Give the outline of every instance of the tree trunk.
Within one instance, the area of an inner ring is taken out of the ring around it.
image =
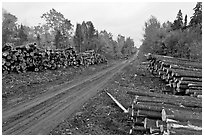
[[[195,107],[202,108],[202,99],[195,98],[187,96],[179,96],[163,94],[147,92],[132,91],[128,91],[127,94],[135,95],[138,96],[138,101],[143,102],[150,102],[159,103],[170,104],[174,105],[181,106],[181,105],[185,107]]]

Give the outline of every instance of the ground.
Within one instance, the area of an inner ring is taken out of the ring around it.
[[[107,92],[117,99],[126,109],[130,106],[133,100],[131,96],[127,94],[127,91],[150,91],[150,89],[156,92],[161,92],[165,84],[160,78],[155,75],[152,75],[147,69],[147,65],[146,59],[142,53],[139,53],[138,57],[132,62],[109,80],[108,84],[103,88],[96,92],[97,94],[92,97],[81,106],[82,107],[73,108],[74,112],[70,115],[64,120],[51,130],[49,134],[54,135],[100,135],[128,135],[130,130],[129,115],[124,113],[123,112],[106,93]],[[112,66],[122,61],[119,60],[117,61],[113,61],[107,64],[95,65],[84,69],[80,68],[74,69],[76,68],[63,69],[52,71],[48,71],[37,73],[32,72],[23,74],[10,74],[6,76],[3,76],[2,82],[3,100],[3,110],[5,110],[13,107],[13,106],[27,102],[33,98],[39,97],[53,87],[73,80],[79,81],[83,78],[96,73],[104,69]],[[90,81],[79,93],[81,96],[86,95],[85,89],[94,90],[86,87],[90,83],[94,84],[94,81]],[[76,97],[78,95],[74,89],[65,94],[69,95],[68,96],[76,93]],[[70,97],[63,97],[58,98],[59,102],[65,99]],[[11,122],[8,126],[8,130],[10,130],[10,125],[14,124]],[[52,106],[47,105],[45,109],[50,109],[48,108]],[[100,79],[96,79],[95,83],[99,81],[100,83]],[[76,104],[81,101],[76,100],[75,102]],[[35,120],[30,122],[32,127],[32,122],[35,123]],[[36,116],[38,113],[38,109],[36,109]],[[139,132],[135,134],[143,134]],[[28,116],[31,114],[28,112]],[[48,118],[49,114],[46,115]],[[35,117],[35,112],[33,114]],[[22,119],[20,117],[19,121]],[[7,127],[2,127],[6,129]]]
[[[153,88],[156,92],[160,92],[164,86],[164,83],[158,78],[150,74],[147,69],[147,65],[144,56],[140,55],[137,59],[128,66],[123,69],[120,74],[119,74],[112,79],[106,88],[102,90],[95,96],[83,105],[83,107],[70,117],[65,120],[49,133],[54,135],[69,134],[77,135],[80,134],[103,135],[101,134],[107,135],[111,135],[115,134],[118,135],[125,134],[129,134],[130,126],[128,123],[129,116],[122,111],[111,99],[106,93],[105,91],[109,92],[113,96],[126,108],[130,106],[132,99],[127,93],[126,95],[127,90],[137,90],[144,91],[144,90],[148,91]]]
[[[52,70],[48,70],[41,72],[30,72],[19,74],[14,73],[7,75],[3,75],[2,78],[2,103],[3,109],[15,105],[25,102],[46,92],[51,88],[56,85],[59,85],[65,82],[67,82],[75,79],[79,79],[82,77],[89,76],[87,75],[93,74],[105,68],[107,68],[111,66],[116,63],[118,62],[116,61],[111,61],[107,64],[93,65],[87,68],[74,68],[72,67],[64,69]]]

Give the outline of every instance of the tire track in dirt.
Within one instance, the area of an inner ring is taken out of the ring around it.
[[[123,68],[131,62],[135,57],[128,61],[125,61],[115,66],[101,72],[84,80],[76,84],[71,85],[71,87],[69,83],[66,87],[58,88],[59,91],[49,94],[37,102],[38,103],[32,101],[24,105],[20,105],[17,112],[14,110],[9,110],[3,113],[3,117],[2,117],[4,121],[8,120],[7,124],[3,125],[3,134],[47,134],[56,126],[75,111],[77,109],[88,99],[96,94],[99,90],[103,88],[111,78]],[[9,112],[14,112],[8,116],[5,116],[5,114]]]
[[[11,107],[6,109],[3,109],[2,118],[3,122],[4,121],[8,118],[18,114],[33,107],[38,105],[43,102],[44,102],[49,99],[62,93],[81,84],[85,84],[85,83],[95,79],[95,78],[100,77],[106,73],[108,71],[109,71],[114,68],[120,65],[116,65],[107,69],[103,70],[96,74],[88,77],[83,78],[82,80],[76,83],[76,81],[72,81],[66,82],[61,85],[56,85],[58,86],[51,87],[51,89],[49,89],[49,92],[45,94],[40,97],[35,98],[30,101],[26,103],[20,104],[16,106]]]

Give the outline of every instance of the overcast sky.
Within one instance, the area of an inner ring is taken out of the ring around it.
[[[115,40],[118,34],[124,35],[126,37],[130,37],[134,39],[135,44],[137,47],[141,45],[141,41],[143,32],[144,24],[150,17],[152,15],[156,17],[161,23],[168,21],[168,20],[172,22],[174,21],[180,8],[183,14],[183,18],[187,13],[188,17],[188,23],[190,19],[194,12],[193,9],[197,2],[152,2],[141,3],[123,2],[115,3],[117,2],[87,2],[81,3],[83,2],[52,3],[47,3],[49,2],[44,3],[40,2],[34,3],[20,3],[8,2],[10,3],[3,2],[2,7],[12,14],[14,14],[18,19],[18,23],[21,23],[25,25],[32,26],[37,25],[43,21],[40,17],[42,14],[48,12],[52,8],[56,9],[57,11],[62,13],[66,18],[70,20],[73,25],[76,26],[76,23],[82,23],[82,21],[92,21],[95,27],[99,31],[106,30],[114,35]]]

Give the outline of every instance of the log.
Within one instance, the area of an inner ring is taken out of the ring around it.
[[[152,127],[157,128],[156,125],[156,120],[147,118],[145,118],[144,123],[144,128],[151,128]]]
[[[181,77],[181,80],[184,81],[189,81],[202,82],[202,79],[200,78],[187,77]]]
[[[12,72],[23,73],[27,71],[36,71],[34,72],[42,71],[48,69],[52,70],[60,68],[65,68],[69,66],[74,66],[83,65],[85,66],[95,64],[104,63],[108,61],[101,55],[96,53],[92,51],[87,51],[85,55],[82,52],[82,59],[84,60],[77,60],[77,55],[73,48],[69,48],[61,50],[42,50],[37,47],[36,44],[31,43],[31,44],[19,46],[14,46],[16,47],[10,50],[4,51],[3,56],[3,74],[5,70],[6,71]]]
[[[150,127],[150,134],[154,134],[159,135],[157,134],[162,134],[163,130],[163,128],[162,127],[156,128],[158,127]]]
[[[143,110],[152,111],[161,112],[162,108],[161,107],[153,106],[149,106],[138,103],[139,104],[134,105],[134,109],[137,110]]]
[[[188,88],[188,89],[195,90],[202,90],[202,87],[197,87],[191,86],[189,87]]]
[[[143,134],[149,133],[149,129],[146,129],[142,126],[136,126],[132,128],[133,132],[132,133],[133,135],[135,130],[136,132],[137,135],[138,133],[138,131],[142,133]]]
[[[156,120],[156,125],[157,129],[160,125],[166,125],[166,122],[165,122],[161,120]]]
[[[179,110],[164,108],[162,111],[162,121],[166,121],[167,119],[171,119],[183,122],[194,121],[202,121],[202,114],[201,112],[197,112],[185,110]]]
[[[191,130],[183,128],[172,128],[170,131],[170,135],[202,135],[202,131]]]
[[[138,113],[134,113],[136,114],[133,116],[134,121],[137,122],[144,123],[145,117],[144,116],[140,116],[136,115]]]
[[[144,122],[134,122],[134,126],[144,126]]]
[[[160,103],[148,102],[138,102],[138,104],[149,106],[156,106],[162,109],[163,108],[175,109],[175,110],[179,109],[177,110],[185,110],[197,112],[202,112],[202,108],[197,108],[183,107],[176,105],[166,104],[162,103],[164,104]]]
[[[177,83],[177,86],[175,87],[182,89],[188,89],[188,84],[184,83]]]
[[[182,80],[178,80],[180,81],[178,83],[183,85],[194,84],[198,85],[202,85],[202,80],[201,82],[199,81],[200,82],[196,81],[190,81],[184,80],[186,81]]]
[[[201,87],[202,89],[202,82],[198,82],[196,83],[190,83],[189,82],[188,87]]]
[[[134,95],[134,96],[136,95],[140,96],[138,98],[139,100],[137,101],[144,102],[150,102],[159,103],[170,104],[174,105],[181,106],[181,105],[185,107],[192,107],[196,108],[194,107],[202,108],[202,99],[190,97],[188,96],[179,96],[171,95],[156,93],[147,92],[133,91],[128,91],[127,94]],[[145,97],[146,95],[146,99]]]
[[[139,110],[135,113],[137,113],[137,116],[143,116],[147,118],[153,119],[157,119],[155,120],[159,119],[160,120],[162,116],[160,112],[156,112],[143,110]]]
[[[202,70],[203,69],[197,68],[191,68],[182,66],[174,65],[176,64],[171,64],[170,67],[172,69],[179,69],[184,70],[197,71],[201,72]]]
[[[202,95],[202,90],[197,90],[191,89],[187,89],[186,92],[191,93],[189,94],[196,92],[197,93],[201,93]]]
[[[202,95],[202,90],[197,90],[187,89],[186,92],[186,94],[193,94],[198,95]]]
[[[170,60],[163,59],[161,60],[162,64],[169,65],[170,68],[170,65],[175,65],[184,67],[198,69],[202,69],[202,63],[194,62],[186,61],[188,60],[184,61],[178,60],[178,58],[173,58],[175,59],[168,59]]]
[[[175,71],[175,69],[171,69],[172,73],[172,76],[181,77],[189,77],[198,78],[202,78],[202,72],[193,71],[185,70],[180,70],[176,69]]]
[[[200,121],[199,125],[194,124],[196,123],[192,124],[189,122],[182,122],[176,121],[178,122],[169,122],[167,123],[168,129],[169,129],[171,133],[185,135],[183,134],[189,135],[189,132],[188,131],[192,132],[191,133],[191,134],[195,134],[195,135],[202,132],[202,122]]]

